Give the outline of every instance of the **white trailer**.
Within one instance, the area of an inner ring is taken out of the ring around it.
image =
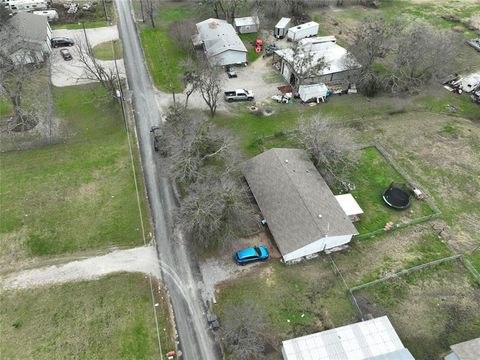
[[[315,22],[312,21],[307,23],[296,26],[289,28],[287,35],[287,40],[294,41],[298,41],[305,38],[315,36],[317,35],[319,28],[319,24]]]
[[[284,17],[280,19],[280,21],[275,25],[274,32],[274,36],[279,39],[280,39],[284,38],[287,34],[289,27],[290,29],[291,23],[291,19],[289,18]]]
[[[302,102],[307,102],[313,100],[317,103],[321,101],[324,102],[326,97],[327,97],[328,89],[325,84],[321,83],[323,84],[301,85],[299,88],[299,95]]]
[[[19,11],[47,10],[48,6],[48,5],[46,0],[9,0],[4,2],[4,5],[14,12]]]
[[[46,16],[49,22],[50,21],[55,21],[59,19],[59,17],[57,11],[53,9],[49,9],[51,10],[33,11],[33,14],[38,15]]]

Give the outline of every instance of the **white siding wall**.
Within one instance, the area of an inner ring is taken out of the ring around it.
[[[325,237],[314,242],[299,249],[287,254],[283,256],[285,262],[291,261],[296,259],[323,251],[326,249],[330,249],[339,246],[343,245],[351,241],[353,234],[351,235],[345,235],[339,236]]]
[[[253,33],[258,32],[258,26],[256,25],[247,25],[243,26],[239,26],[237,27],[237,31],[242,34],[249,33]]]
[[[247,60],[245,52],[230,50],[225,51],[225,52],[218,54],[210,59],[210,64],[215,64],[220,66],[246,63]]]

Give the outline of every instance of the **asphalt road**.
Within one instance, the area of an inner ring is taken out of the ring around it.
[[[198,269],[192,261],[190,253],[181,238],[172,236],[170,219],[177,205],[171,186],[163,170],[159,167],[157,155],[153,150],[150,135],[150,128],[155,125],[159,125],[161,121],[161,110],[155,99],[155,90],[152,85],[144,60],[142,51],[130,7],[130,1],[124,0],[116,0],[118,15],[119,34],[123,44],[125,65],[129,87],[132,92],[137,134],[139,143],[145,181],[154,225],[154,229],[158,255],[164,280],[170,295],[175,317],[175,321],[180,340],[180,347],[185,359],[213,360],[221,358],[206,321],[205,309],[200,294],[196,285],[201,279]],[[163,349],[165,353],[169,349]]]

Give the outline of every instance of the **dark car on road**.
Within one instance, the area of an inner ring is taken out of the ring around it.
[[[60,53],[62,57],[65,61],[69,61],[72,60],[72,56],[69,51],[68,49],[62,49],[61,48]]]
[[[67,37],[56,37],[51,39],[51,46],[54,48],[62,47],[67,46],[72,46],[74,45],[74,41],[71,39]]]
[[[154,149],[157,153],[158,152],[160,148],[161,130],[159,126],[153,126],[150,131],[152,138]]]
[[[244,265],[253,262],[260,261],[264,261],[268,259],[269,255],[268,250],[263,246],[256,246],[237,251],[234,257],[235,262],[240,265]]]

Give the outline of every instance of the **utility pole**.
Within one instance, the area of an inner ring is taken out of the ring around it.
[[[108,25],[109,23],[109,19],[107,13],[106,5],[106,1],[104,0],[103,1],[103,5],[105,17],[106,22],[107,22]]]
[[[142,16],[142,22],[145,23],[144,9],[143,6],[143,0],[140,0],[140,4]]]

